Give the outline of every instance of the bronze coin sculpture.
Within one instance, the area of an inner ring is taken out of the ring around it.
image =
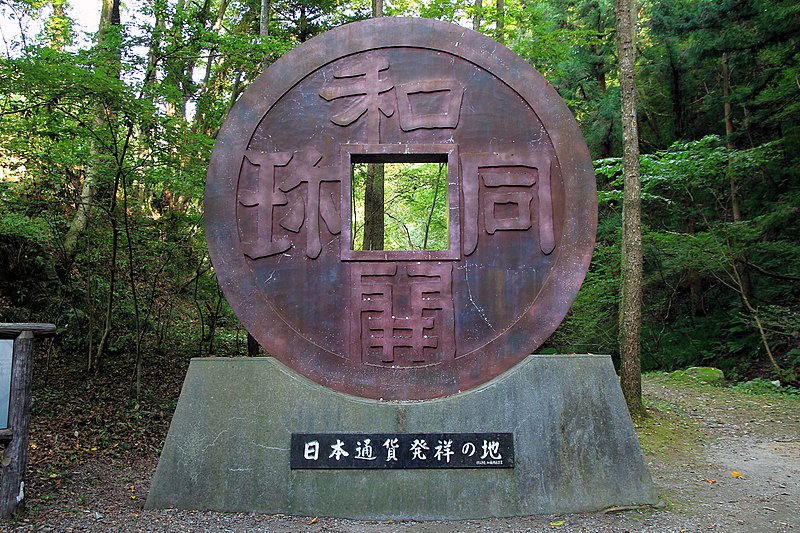
[[[575,120],[555,90],[526,62],[495,41],[471,30],[435,20],[382,18],[345,25],[306,42],[279,59],[246,90],[222,127],[213,153],[205,192],[206,232],[210,256],[225,295],[239,319],[269,353],[299,373],[324,386],[352,395],[385,400],[432,399],[471,389],[503,373],[541,346],[567,314],[588,269],[595,239],[597,203],[592,161]],[[447,245],[435,250],[358,250],[352,243],[353,164],[435,162],[447,167]]]

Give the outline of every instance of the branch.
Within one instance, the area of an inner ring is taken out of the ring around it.
[[[406,239],[409,245],[409,250],[416,250],[413,243],[408,226],[399,219],[390,213],[386,213],[387,217],[395,221],[404,231],[406,235]]]
[[[15,109],[8,111],[1,111],[0,116],[13,115],[11,114],[21,113],[44,105],[42,102],[37,104],[32,104],[23,108]]]
[[[780,274],[768,271],[759,266],[737,257],[737,261],[743,264],[748,267],[753,269],[766,276],[778,279],[789,281],[800,281],[800,276]]]

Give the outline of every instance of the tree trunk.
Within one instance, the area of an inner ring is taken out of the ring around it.
[[[687,281],[689,285],[691,305],[691,313],[693,317],[705,315],[704,302],[702,287],[701,277],[698,271],[693,268],[689,268],[687,272]],[[685,225],[685,232],[690,235],[695,235],[695,222],[694,217],[689,216],[686,220]],[[686,208],[692,208],[688,204]]]
[[[610,158],[612,155],[612,135],[613,121],[609,120],[607,125],[604,126],[604,133],[600,143],[600,158]],[[601,100],[607,91],[606,77],[604,68],[602,64],[596,66],[595,78],[598,85]]]
[[[232,86],[229,104],[228,111],[229,112],[238,99],[238,97],[243,93],[242,84],[242,78],[243,74],[241,71],[237,71]]]
[[[138,400],[141,396],[141,383],[143,364],[143,353],[142,346],[144,333],[141,319],[138,292],[136,281],[133,242],[131,235],[128,205],[128,198],[127,180],[125,176],[122,177],[123,201],[123,209],[122,209],[128,257],[128,271],[131,290],[132,303],[134,308],[135,352],[134,365],[134,385],[135,395]]]
[[[667,41],[666,45],[670,69],[670,81],[673,119],[674,137],[673,141],[678,140],[683,138],[684,134],[683,102],[681,84],[681,69],[675,48],[671,41]]]
[[[499,42],[504,44],[505,42],[504,30],[505,26],[505,4],[504,0],[496,0],[496,30],[495,39]]]
[[[384,213],[384,200],[385,176],[383,163],[368,163],[367,168],[367,173],[365,187],[364,209],[365,217],[362,250],[383,250],[385,236]],[[372,18],[379,18],[383,16],[383,0],[372,0]],[[380,132],[378,132],[378,142],[380,142]],[[380,127],[380,119],[378,119],[378,130]],[[377,109],[375,113],[381,113]]]
[[[308,38],[309,34],[308,24],[306,16],[306,4],[303,2],[301,2],[300,7],[300,12],[297,27],[297,33],[299,42],[301,43],[305,42]]]
[[[65,0],[53,0],[51,3],[53,11],[48,22],[49,30],[48,38],[49,42],[48,46],[54,50],[63,51],[66,45],[72,42],[71,35],[72,33],[69,19],[66,14],[65,5]]]
[[[90,147],[92,165],[86,172],[80,198],[77,209],[63,242],[64,266],[69,267],[77,254],[77,244],[78,240],[87,228],[97,189],[103,173],[101,168],[102,160],[98,144],[95,140]],[[118,36],[118,30],[121,24],[120,15],[120,0],[103,0],[98,33],[98,47],[101,51],[102,63],[101,69],[106,72],[109,77],[119,78],[121,67],[121,42]],[[99,102],[95,107],[93,122],[97,133],[106,128],[108,107]]]
[[[259,354],[260,346],[257,340],[248,332],[247,335],[247,353],[249,357],[257,357]]]
[[[474,8],[474,12],[472,22],[472,29],[476,31],[480,31],[482,21],[483,7],[483,0],[475,0]]]
[[[729,65],[729,57],[726,51],[722,56],[722,79],[724,102],[724,114],[726,138],[726,146],[730,151],[735,149],[732,139],[734,128],[732,117],[732,108],[730,100],[731,96],[731,81]],[[741,208],[738,193],[738,187],[735,175],[730,164],[728,164],[727,171],[729,179],[731,210],[731,214],[733,222],[738,222],[742,220]],[[736,263],[735,267],[741,282],[742,294],[743,298],[748,298],[752,295],[750,278],[748,268],[743,264]]]
[[[730,80],[729,59],[727,52],[722,54],[722,79],[724,102],[724,114],[726,138],[726,145],[729,150],[735,149],[731,139],[734,132],[734,128],[732,118],[732,108],[730,100],[731,94]],[[731,173],[730,180],[732,217],[735,222],[741,220],[741,211],[738,196],[738,191],[735,178]]]
[[[607,93],[607,84],[606,75],[607,69],[603,52],[598,44],[595,44],[590,47],[593,56],[592,67],[593,73],[599,92],[599,100],[602,101]],[[600,142],[599,151],[600,158],[610,158],[612,155],[612,136],[613,120],[609,119],[603,126],[604,131]],[[596,10],[596,15],[594,23],[594,29],[598,35],[602,34],[604,30],[604,23],[601,12],[597,4],[593,4],[592,8]]]
[[[161,49],[162,39],[165,29],[163,14],[159,9],[154,12],[155,20],[153,26],[153,30],[151,34],[150,43],[148,50],[148,55],[147,68],[143,85],[145,89],[144,93],[152,97],[151,88],[157,78],[156,73],[158,64],[161,58]]]
[[[205,73],[201,85],[204,91],[208,92],[211,79],[212,70],[218,56],[218,50],[215,46],[209,53],[209,57],[206,63]],[[221,29],[228,3],[229,0],[222,0],[219,5],[215,22],[212,29],[217,34]],[[267,13],[267,27],[268,29],[269,10]],[[261,29],[261,18],[260,21],[260,33]],[[262,4],[262,10],[265,8]],[[268,5],[266,9],[270,9]],[[263,10],[261,15],[263,18]]]
[[[367,166],[364,203],[365,211],[363,250],[383,250],[385,236],[384,213],[384,182],[385,176],[383,163],[374,163]]]
[[[643,261],[641,219],[641,184],[640,179],[638,127],[636,108],[635,64],[631,0],[615,0],[617,45],[619,58],[623,138],[623,171],[624,185],[621,272],[622,278],[620,324],[621,387],[632,417],[639,418],[645,414],[642,399],[641,370],[641,338]]]
[[[261,8],[259,22],[259,34],[261,39],[261,43],[265,45],[268,40],[269,36],[269,26],[270,16],[271,0],[261,0]],[[270,54],[265,54],[262,60],[262,72],[268,68],[270,64]]]
[[[118,172],[112,192],[111,206],[109,210],[109,215],[112,227],[112,252],[111,261],[109,266],[110,274],[109,285],[104,318],[103,332],[97,347],[94,363],[94,368],[89,370],[99,371],[102,358],[108,345],[113,324],[113,313],[116,285],[116,280],[117,262],[119,243],[119,226],[117,216],[117,204],[116,197],[119,185],[120,172]]]

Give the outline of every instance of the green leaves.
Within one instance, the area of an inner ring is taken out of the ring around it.
[[[449,215],[447,189],[447,165],[439,163],[420,163],[398,164],[386,163],[384,167],[384,211],[384,224],[385,228],[384,249],[391,250],[446,250],[450,244],[448,231]],[[353,206],[352,220],[354,249],[360,249],[363,237],[365,180],[367,175],[367,164],[356,164],[353,169]]]
[[[645,368],[677,368],[708,362],[738,376],[757,361],[766,359],[759,331],[763,327],[769,345],[788,369],[798,365],[791,355],[798,349],[796,335],[800,313],[798,305],[800,250],[800,194],[788,168],[784,168],[786,152],[781,142],[769,142],[746,149],[729,149],[719,136],[707,136],[699,140],[675,142],[669,149],[641,156],[644,207],[645,297],[642,362]],[[614,354],[614,343],[601,341],[614,329],[619,237],[619,217],[622,207],[621,163],[617,157],[595,161],[601,211],[598,229],[598,242],[592,266],[570,315],[550,342],[566,352],[605,349]],[[731,178],[737,183],[743,219],[734,222],[730,208]],[[753,310],[742,304],[742,290],[748,290]]]

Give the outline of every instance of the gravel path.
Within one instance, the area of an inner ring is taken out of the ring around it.
[[[158,531],[369,532],[423,531],[432,533],[461,531],[662,532],[724,531],[729,532],[800,532],[800,400],[773,396],[751,396],[735,390],[699,385],[669,383],[665,376],[645,378],[645,396],[655,415],[638,429],[652,475],[664,502],[659,509],[625,509],[597,513],[443,522],[354,521],[326,518],[165,510],[148,512],[142,508],[157,459],[151,455],[127,465],[119,460],[94,461],[77,465],[53,478],[32,480],[27,514],[6,526],[4,530],[31,531]]]

